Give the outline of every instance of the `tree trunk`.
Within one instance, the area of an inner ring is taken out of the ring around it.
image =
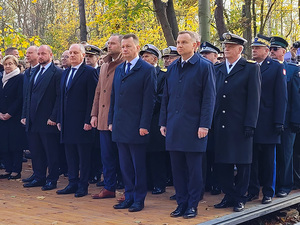
[[[198,2],[199,8],[198,6],[199,24],[201,39],[202,42],[206,41],[210,41],[210,1],[208,0],[199,0]]]
[[[166,10],[167,5],[163,2],[160,0],[153,0],[154,8],[158,19],[160,23],[168,46],[173,45],[171,46],[176,46],[175,43],[175,39],[172,33],[172,29],[168,20]]]
[[[247,40],[247,44],[245,46],[245,54],[248,59],[251,58],[252,58],[252,54],[250,46],[251,44],[252,38],[251,21],[251,0],[245,0],[245,4],[243,7],[243,17],[245,17],[245,21],[243,25],[245,25],[242,27],[245,27],[245,30],[243,35],[246,40]]]
[[[252,3],[252,14],[253,28],[254,35],[252,36],[256,37],[257,33],[257,29],[256,18],[256,9],[255,4],[256,6],[256,0],[253,0]]]
[[[84,0],[78,0],[79,7],[80,23],[80,41],[87,41],[87,30],[86,23],[85,8],[85,4]]]
[[[261,5],[261,9],[260,24],[261,24],[259,33],[262,34],[264,34],[264,27],[262,26],[263,22],[263,16],[264,12],[263,14],[264,10],[264,0],[262,0]]]
[[[216,28],[220,39],[222,39],[222,35],[227,32],[227,30],[224,19],[224,13],[223,0],[215,0],[216,9],[215,10],[214,15],[216,23]]]
[[[173,0],[169,0],[167,4],[166,11],[168,21],[172,30],[172,34],[175,41],[176,40],[178,35],[179,30],[177,21],[174,7]]]
[[[298,0],[298,13],[299,25],[300,23],[300,0]]]

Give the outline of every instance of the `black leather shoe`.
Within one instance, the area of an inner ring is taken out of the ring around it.
[[[272,202],[272,198],[268,196],[263,196],[262,203],[263,204],[268,204]]]
[[[248,193],[248,195],[246,197],[248,202],[251,202],[249,201],[255,200],[259,198],[258,194],[254,194]]]
[[[152,194],[161,194],[165,192],[165,188],[154,187],[152,191]]]
[[[82,197],[87,195],[88,193],[88,189],[86,188],[87,189],[81,188],[79,188],[74,195],[76,197]]]
[[[191,207],[193,208],[188,208],[183,215],[183,218],[187,219],[196,217],[197,213],[197,208]]]
[[[126,200],[122,202],[113,206],[114,209],[123,209],[130,208],[131,205],[133,205],[133,201],[131,200]]]
[[[97,182],[96,186],[98,187],[105,186],[104,181],[105,180]]]
[[[8,179],[10,177],[11,173],[6,173],[8,174],[2,174],[0,175],[0,179]]]
[[[170,214],[171,217],[178,217],[183,215],[187,209],[187,205],[185,204],[179,204],[176,209],[172,212]]]
[[[245,206],[243,202],[239,202],[236,204],[235,205],[233,209],[233,211],[238,212],[240,212],[244,210]]]
[[[212,187],[211,192],[210,190],[211,194],[212,195],[217,195],[221,194],[221,189],[217,187]]]
[[[11,174],[8,178],[8,180],[15,179],[20,179],[21,177],[21,173],[18,173],[18,174],[14,176],[12,175]]]
[[[53,189],[57,188],[57,183],[55,182],[56,183],[52,182],[48,182],[40,189],[44,191],[50,190],[54,190]]]
[[[169,197],[171,198],[168,199],[172,200],[176,200],[176,194]]]
[[[40,180],[35,180],[34,178],[34,180],[28,183],[24,184],[23,183],[23,187],[27,188],[32,187],[40,187],[45,185],[45,181],[43,180],[38,181]]]
[[[35,177],[33,173],[30,177],[23,179],[22,178],[22,182],[24,182],[24,183],[33,181]]]
[[[76,185],[69,185],[71,184],[67,185],[64,189],[56,191],[57,194],[69,194],[76,193],[76,192],[78,188],[78,186]]]
[[[141,211],[144,207],[144,202],[135,202],[129,207],[128,211],[131,212],[136,212]]]
[[[280,191],[275,195],[278,197],[282,198],[287,196],[288,194],[288,193],[284,191]]]
[[[222,208],[233,207],[233,203],[232,202],[225,199],[223,199],[219,204],[215,204],[214,207],[217,208]]]

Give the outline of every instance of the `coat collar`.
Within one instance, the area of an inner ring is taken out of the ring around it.
[[[123,63],[122,68],[121,74],[122,78],[122,80],[132,75],[135,71],[139,70],[142,65],[143,62],[141,58],[139,58],[137,62],[133,68],[132,68],[128,74],[125,74],[125,70],[126,62]]]
[[[268,69],[271,64],[272,61],[270,57],[267,57],[263,62],[261,66],[260,67],[261,73],[265,71],[267,69]]]
[[[78,80],[81,75],[83,74],[85,66],[87,65],[83,62],[78,69],[76,73],[73,78],[72,82],[69,89],[68,88],[68,92],[74,85]],[[67,72],[67,76],[68,78],[69,73],[71,69],[70,67]],[[66,81],[67,79],[66,77]]]

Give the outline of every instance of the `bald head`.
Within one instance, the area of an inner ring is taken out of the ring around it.
[[[38,62],[43,66],[44,66],[51,62],[52,60],[53,55],[50,46],[46,45],[43,45],[38,48]]]

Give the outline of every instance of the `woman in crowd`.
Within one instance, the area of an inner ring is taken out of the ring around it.
[[[23,92],[23,75],[20,74],[20,70],[18,67],[18,59],[12,55],[8,55],[3,59],[2,63],[4,67],[4,71],[2,77],[0,77],[0,150],[3,156],[5,167],[5,173],[0,174],[0,179],[17,179],[21,177],[22,163],[22,150],[25,131],[20,122],[22,110]]]

